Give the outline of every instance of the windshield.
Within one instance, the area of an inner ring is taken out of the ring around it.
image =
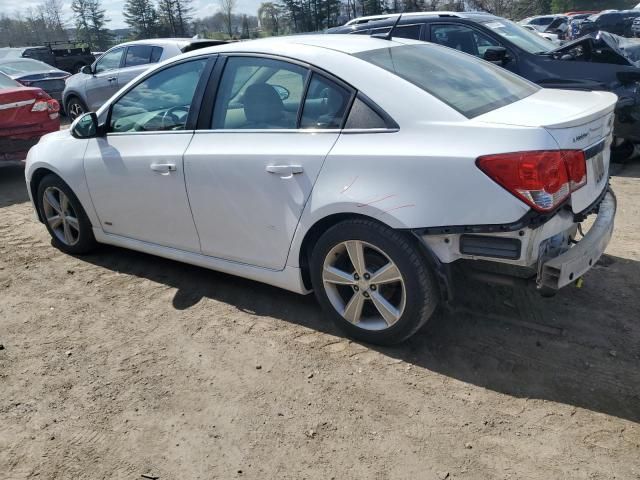
[[[19,87],[22,85],[17,82],[11,79],[5,75],[0,73],[0,89],[11,88]]]
[[[546,53],[556,48],[552,43],[536,34],[508,20],[502,19],[492,19],[483,23],[483,25],[492,30],[499,35],[505,38],[529,53],[535,54]]]
[[[38,73],[40,72],[54,70],[52,66],[36,60],[19,60],[0,63],[0,71],[9,75],[13,75],[23,73]]]
[[[515,102],[535,93],[540,88],[526,80],[490,63],[452,49],[431,44],[414,44],[373,50],[357,53],[355,56],[384,69],[419,87],[469,118],[477,116]]]

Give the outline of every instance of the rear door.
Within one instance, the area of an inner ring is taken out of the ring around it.
[[[125,47],[117,47],[107,52],[95,63],[93,76],[86,81],[85,87],[87,107],[91,111],[95,111],[103,105],[118,89],[118,70],[121,66],[124,57]]]
[[[231,56],[210,87],[207,104],[203,106],[198,129],[185,154],[185,172],[188,196],[204,254],[256,266],[279,270],[284,268],[295,229],[325,158],[338,138],[353,93],[347,86],[311,70],[308,66],[277,59],[254,56]],[[219,83],[213,106],[213,93]]]
[[[161,47],[149,45],[129,45],[126,51],[122,68],[118,72],[118,89],[124,86],[140,74],[147,70],[153,64],[157,62],[161,55],[162,51]]]

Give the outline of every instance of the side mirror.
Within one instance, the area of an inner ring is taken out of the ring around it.
[[[81,73],[90,75],[93,74],[92,66],[90,65],[84,65],[80,70]]]
[[[483,55],[483,59],[487,61],[501,65],[505,64],[507,60],[507,52],[506,48],[502,47],[488,47]]]
[[[98,121],[97,115],[93,111],[82,115],[75,120],[70,127],[72,135],[76,138],[81,139],[87,139],[97,137],[99,132]]]

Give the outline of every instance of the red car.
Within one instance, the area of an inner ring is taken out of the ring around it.
[[[59,103],[39,88],[26,87],[4,75],[0,73],[0,162],[7,160],[23,160],[31,146],[35,145],[42,135],[59,130],[60,126],[59,113],[60,109]]]

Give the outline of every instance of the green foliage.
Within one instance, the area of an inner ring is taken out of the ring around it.
[[[71,4],[71,9],[74,14],[77,40],[85,43],[93,49],[104,50],[110,47],[112,36],[105,24],[110,21],[106,16],[106,13],[99,0],[73,0]]]
[[[140,39],[158,37],[160,25],[157,12],[151,0],[126,0],[124,7],[123,14],[125,21],[133,30],[132,35],[132,39]]]

